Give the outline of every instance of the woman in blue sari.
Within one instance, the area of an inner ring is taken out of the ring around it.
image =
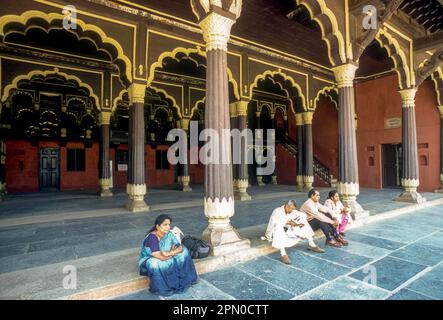
[[[170,230],[172,219],[167,215],[160,215],[155,219],[155,224],[148,233],[143,242],[140,254],[139,263],[140,274],[150,277],[150,292],[161,295],[168,295],[184,292],[188,287],[197,282],[197,274],[191,257],[187,248],[181,245],[179,241]]]

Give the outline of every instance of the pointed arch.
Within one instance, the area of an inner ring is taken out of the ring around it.
[[[0,17],[0,42],[3,42],[4,38],[10,33],[18,32],[25,35],[28,30],[33,27],[39,28],[48,33],[52,30],[65,30],[75,35],[80,40],[87,39],[93,42],[97,49],[102,49],[109,53],[113,62],[118,66],[121,78],[126,85],[132,82],[132,67],[131,60],[125,55],[122,47],[115,39],[108,37],[102,29],[94,25],[86,23],[80,19],[76,18],[77,29],[66,30],[63,26],[64,15],[57,13],[51,13],[47,14],[41,11],[35,10],[31,10],[25,12],[20,15],[7,15]]]
[[[201,50],[200,47],[194,48],[190,48],[178,47],[169,52],[164,52],[159,56],[158,60],[151,65],[149,69],[148,82],[149,87],[154,79],[155,74],[155,70],[160,67],[162,67],[163,62],[166,58],[170,58],[176,60],[176,55],[180,53],[184,54],[190,58],[194,62],[196,61],[190,57],[190,53],[195,53],[205,58],[207,57],[206,52]],[[234,78],[230,69],[227,67],[228,81],[233,84],[234,94],[237,100],[240,100],[239,88],[237,82]],[[198,62],[197,63],[198,66]]]
[[[326,86],[317,92],[316,96],[313,101],[314,112],[314,114],[317,108],[317,105],[320,99],[321,95],[324,95],[330,98],[330,99],[335,105],[337,110],[338,108],[338,106],[337,101],[336,101],[332,98],[330,94],[331,92],[335,92],[338,96],[339,90],[334,86]]]
[[[196,102],[192,108],[191,107],[190,116],[191,120],[192,118],[194,115],[194,114],[198,109],[199,104],[201,103],[205,104],[206,100],[206,97],[203,97],[203,98],[197,101]]]
[[[120,91],[119,95],[115,98],[113,100],[112,109],[111,113],[113,114],[115,111],[118,105],[119,100],[120,101],[123,101],[123,98],[124,94],[128,94],[128,90],[124,89]]]
[[[440,67],[438,67],[436,71],[431,75],[431,79],[433,80],[435,89],[436,90],[437,102],[438,106],[442,106],[443,104],[443,69],[440,65]]]
[[[398,76],[399,86],[400,89],[404,89],[409,88],[415,85],[415,80],[411,75],[410,69],[408,64],[408,60],[404,51],[401,47],[399,43],[389,32],[386,27],[379,30],[375,40],[379,43],[381,47],[387,50],[389,56],[393,62],[395,67],[395,70]]]
[[[249,91],[250,95],[249,96],[249,100],[251,100],[253,95],[253,89],[257,87],[259,81],[263,80],[269,77],[276,83],[279,82],[273,79],[276,75],[281,76],[284,81],[289,81],[292,86],[296,90],[298,95],[301,99],[303,109],[306,111],[307,109],[306,103],[306,99],[303,93],[301,86],[290,76],[284,73],[280,70],[274,71],[268,70],[261,74],[256,76],[253,83],[250,86]],[[287,92],[290,103],[291,108],[295,115],[295,108],[289,92],[288,88],[284,88],[280,82],[279,84],[283,90]]]
[[[49,70],[45,71],[39,70],[35,70],[30,72],[26,75],[20,75],[14,78],[11,84],[10,84],[5,87],[3,95],[0,102],[5,102],[8,98],[11,91],[13,90],[17,90],[20,82],[26,80],[31,81],[33,77],[37,75],[47,77],[53,75],[61,76],[67,81],[71,80],[75,81],[77,85],[81,88],[85,88],[89,93],[90,97],[95,101],[96,106],[99,111],[101,110],[100,100],[96,94],[94,93],[93,89],[89,84],[85,83],[79,78],[73,75],[69,75],[63,72],[59,71],[57,67],[53,70]]]
[[[149,86],[149,89],[151,89],[155,91],[155,92],[164,96],[164,99],[169,100],[173,103],[172,104],[170,107],[176,109],[179,119],[183,118],[182,117],[181,110],[174,97],[170,95],[163,89],[152,86]]]
[[[328,54],[331,65],[335,66],[346,63],[348,58],[352,59],[352,56],[348,57],[347,58],[345,41],[342,33],[339,27],[338,20],[334,13],[327,5],[325,0],[296,0],[297,5],[303,5],[309,13],[312,20],[316,21],[320,27],[322,35],[322,38],[326,43],[328,50]]]

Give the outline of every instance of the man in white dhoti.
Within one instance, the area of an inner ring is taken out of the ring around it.
[[[280,250],[281,257],[281,261],[286,264],[290,264],[291,262],[286,252],[285,248],[291,247],[298,243],[302,239],[307,239],[309,243],[308,249],[320,253],[324,252],[324,250],[318,247],[313,240],[314,233],[307,220],[306,219],[306,215],[296,210],[296,202],[290,199],[287,203],[273,210],[265,235],[262,239],[267,239],[268,241],[272,241],[272,247]]]

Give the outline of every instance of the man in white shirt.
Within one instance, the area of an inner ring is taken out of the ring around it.
[[[344,245],[348,245],[348,241],[347,241],[337,232],[337,228],[339,224],[337,220],[327,216],[328,213],[331,217],[334,213],[333,210],[323,205],[319,202],[320,198],[320,194],[318,190],[313,189],[308,192],[309,199],[303,204],[300,210],[301,211],[306,214],[306,218],[310,225],[313,230],[321,229],[324,234],[326,238],[326,245],[337,248]]]
[[[307,239],[309,243],[308,249],[320,253],[324,252],[324,250],[318,247],[313,240],[314,233],[307,220],[305,214],[296,210],[296,204],[295,200],[289,200],[287,203],[273,210],[273,211],[268,224],[264,239],[271,241],[274,248],[280,249],[281,261],[286,264],[290,264],[291,262],[286,252],[285,248],[291,247],[298,243],[302,239]]]

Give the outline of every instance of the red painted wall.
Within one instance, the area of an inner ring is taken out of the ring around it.
[[[205,168],[203,164],[199,162],[199,164],[190,164],[189,167],[190,182],[191,188],[193,184],[204,184],[204,180]],[[202,148],[196,147],[199,151]]]
[[[398,83],[396,75],[356,84],[356,109],[358,116],[357,142],[359,166],[360,184],[363,187],[382,188],[382,144],[401,143],[401,128],[389,129],[384,129],[385,118],[401,117],[401,100],[398,90]],[[428,166],[420,166],[420,182],[419,191],[432,191],[439,187],[440,140],[439,142],[440,122],[435,93],[432,82],[426,80],[419,88],[416,97],[416,108],[417,136],[418,144],[427,144],[428,148],[419,148],[419,155],[427,156]],[[369,156],[374,156],[374,166],[368,166]],[[374,146],[375,151],[368,151],[369,146]]]
[[[99,153],[99,144],[95,142],[91,148],[85,148],[85,156],[86,160],[85,167],[85,171],[67,171],[67,149],[74,148],[84,149],[84,143],[76,143],[68,142],[66,148],[61,148],[60,155],[60,190],[92,189],[99,187],[98,163]]]
[[[296,157],[292,156],[288,151],[279,144],[276,147],[276,166],[275,171],[276,169],[277,180],[278,184],[296,185]]]
[[[8,192],[14,193],[15,192],[37,192],[39,187],[38,180],[39,164],[38,147],[32,147],[30,142],[22,141],[6,141],[6,148],[7,152],[6,161],[6,180]]]
[[[175,180],[174,173],[174,166],[170,164],[169,166],[169,170],[156,170],[156,150],[168,150],[168,145],[157,145],[156,149],[152,149],[150,145],[145,145],[145,180],[148,187],[164,185],[173,185]]]
[[[83,143],[68,143],[66,147],[60,148],[58,142],[44,141],[39,142],[38,146],[32,147],[29,141],[7,141],[6,173],[7,187],[9,192],[35,192],[39,191],[39,149],[44,148],[51,147],[60,149],[60,190],[85,189],[98,188],[98,144],[94,143],[92,148],[86,148],[86,160],[84,172],[71,172],[67,171],[67,148],[84,148]]]
[[[116,163],[116,150],[128,150],[128,148],[127,144],[121,144],[116,148],[111,148],[110,153],[110,159],[112,160],[113,166],[112,170],[113,176],[113,187],[116,188],[121,188],[125,189],[126,188],[127,180],[127,171],[118,171],[118,169]]]
[[[321,97],[318,103],[313,119],[312,127],[313,137],[313,150],[314,156],[329,168],[331,173],[334,177],[338,177],[338,111],[337,111],[334,103],[326,97]],[[314,183],[317,186],[322,186],[324,185]]]

